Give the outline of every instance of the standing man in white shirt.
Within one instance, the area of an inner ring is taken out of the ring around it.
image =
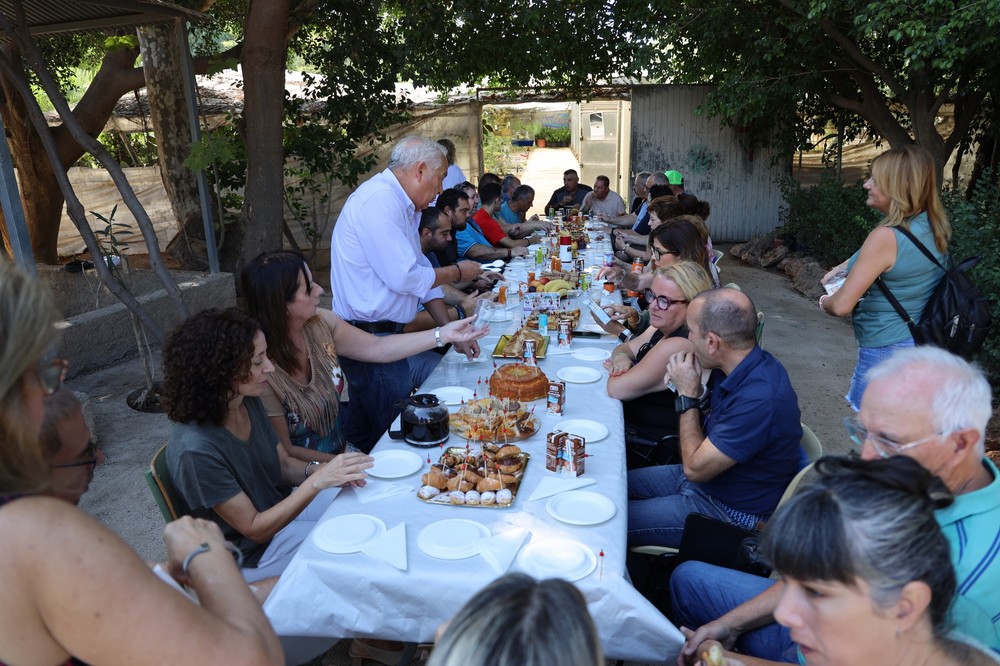
[[[386,170],[362,184],[347,200],[334,228],[331,244],[331,285],[334,311],[351,324],[376,335],[401,334],[404,325],[414,319],[421,303],[439,326],[450,321],[439,284],[473,279],[483,271],[478,262],[466,261],[435,271],[421,250],[418,227],[421,212],[439,194],[448,166],[444,147],[428,139],[412,136],[401,139],[394,147]],[[394,404],[402,400],[429,375],[440,356],[432,353],[390,363],[376,364],[341,358],[341,367],[348,378],[351,400],[343,406],[345,438],[363,450],[369,450],[395,418]],[[479,356],[479,346],[475,341],[455,346],[472,358]]]

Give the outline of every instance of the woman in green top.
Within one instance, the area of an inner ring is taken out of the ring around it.
[[[820,296],[819,305],[824,312],[839,317],[850,315],[859,349],[858,360],[846,399],[857,412],[866,385],[865,375],[869,369],[898,349],[914,345],[909,328],[874,282],[880,276],[914,321],[918,320],[942,273],[898,228],[908,229],[943,264],[947,256],[951,228],[938,194],[935,163],[929,152],[914,145],[884,152],[873,161],[871,176],[863,186],[868,191],[867,205],[886,215],[878,226],[869,234],[859,251],[825,275],[822,282],[833,294]],[[837,291],[832,287],[846,277]]]

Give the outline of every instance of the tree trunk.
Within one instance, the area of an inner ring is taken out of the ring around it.
[[[40,158],[45,153],[41,140],[29,120],[27,110],[12,81],[5,75],[0,74],[1,101],[4,123],[8,133],[13,162],[17,170],[26,223],[36,261],[56,264],[58,232],[64,200],[52,165],[48,159]],[[80,123],[91,136],[97,136],[110,116],[116,102],[125,92],[141,84],[141,77],[132,65],[136,52],[130,49],[120,49],[107,53],[92,84],[73,112]],[[65,172],[85,151],[62,125],[48,129],[54,140],[60,161],[59,166]],[[24,63],[20,53],[10,42],[0,47],[15,69],[24,73]]]
[[[191,150],[191,129],[183,83],[183,65],[176,31],[173,24],[156,24],[138,28],[140,50],[142,54],[150,116],[157,145],[161,178],[178,223],[179,231],[166,247],[166,252],[186,268],[206,270],[208,266],[204,242],[204,235],[196,176],[185,164]]]
[[[979,142],[969,183],[965,193],[966,199],[970,198],[979,186],[987,184],[984,179],[988,168],[990,172],[990,183],[997,184],[1000,180],[999,164],[1000,147],[992,133],[988,132]]]
[[[57,263],[57,244],[59,223],[63,199],[49,160],[39,158],[44,152],[44,147],[27,118],[27,111],[23,101],[8,77],[0,77],[3,97],[0,101],[12,157],[17,172],[22,204],[33,252],[37,261],[52,264]],[[7,43],[1,48],[15,67],[23,67],[18,53]],[[9,242],[4,232],[5,248],[10,253]],[[0,211],[0,221],[4,217]]]
[[[242,57],[245,103],[244,108],[248,161],[244,203],[240,222],[227,236],[221,259],[226,269],[237,273],[244,264],[261,252],[280,249],[283,206],[283,170],[284,160],[281,126],[283,114],[284,80],[290,0],[251,0],[246,17]]]

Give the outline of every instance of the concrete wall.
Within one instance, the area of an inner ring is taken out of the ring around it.
[[[742,146],[737,132],[704,115],[697,115],[695,111],[712,89],[707,86],[656,85],[632,87],[631,172],[677,170],[684,174],[686,190],[711,203],[711,215],[708,221],[713,242],[738,242],[771,231],[779,225],[778,212],[784,202],[776,182],[780,172],[771,166],[772,154],[760,148],[750,153]]]
[[[71,361],[67,376],[72,377],[137,357],[138,350],[128,310],[99,284],[94,271],[70,274],[56,267],[38,265],[41,279],[49,286],[63,314],[71,313],[62,324],[63,334],[56,354]],[[213,307],[224,308],[236,305],[235,283],[232,274],[224,273],[213,275],[191,272],[172,271],[172,275],[181,290],[183,299],[192,313]],[[150,271],[136,271],[133,292],[157,323],[168,333],[181,321],[175,305]]]

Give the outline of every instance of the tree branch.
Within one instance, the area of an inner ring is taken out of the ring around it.
[[[47,123],[26,81],[6,55],[0,51],[0,68],[25,102],[27,113],[32,124],[38,134],[53,167],[53,171],[67,205],[67,213],[80,233],[92,257],[100,280],[130,311],[135,314],[158,343],[162,345],[165,339],[163,331],[153,318],[124,287],[112,276],[107,264],[100,260],[102,253],[98,242],[86,218],[84,208],[73,190],[65,171],[58,166],[59,155],[54,139],[48,129]]]
[[[124,201],[138,224],[148,251],[148,257],[154,272],[158,277],[168,295],[177,307],[180,314],[185,318],[190,314],[178,288],[163,263],[153,225],[120,167],[103,146],[83,129],[65,100],[44,63],[40,51],[29,33],[22,3],[18,2],[16,6],[18,29],[14,28],[4,15],[0,14],[0,29],[14,41],[38,78],[40,84],[60,116],[72,137],[107,169]],[[54,162],[54,171],[65,174]],[[44,134],[51,137],[46,126]]]
[[[830,21],[826,19],[819,19],[817,22],[823,30],[836,44],[840,46],[853,61],[862,68],[871,72],[883,80],[896,96],[901,97],[905,95],[906,90],[888,70],[872,60],[862,52],[855,42],[848,37]],[[803,18],[808,19],[807,15],[796,8],[790,0],[778,0],[779,4]]]

